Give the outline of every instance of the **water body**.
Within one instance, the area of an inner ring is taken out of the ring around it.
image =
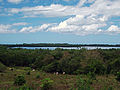
[[[56,48],[67,49],[80,49],[84,48],[89,50],[96,49],[120,49],[120,47],[95,47],[86,46],[82,47],[12,47],[15,48],[30,49],[46,49],[55,50]]]

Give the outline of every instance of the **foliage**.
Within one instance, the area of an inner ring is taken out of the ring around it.
[[[116,79],[116,80],[120,82],[120,72],[117,72]]]
[[[0,74],[0,90],[24,90],[23,88],[24,86],[25,90],[41,90],[42,87],[39,86],[42,84],[41,79],[49,77],[52,79],[50,80],[54,80],[54,83],[52,84],[52,88],[48,89],[50,90],[54,90],[58,89],[63,90],[78,90],[80,89],[85,90],[89,90],[90,87],[90,90],[99,90],[97,89],[104,90],[120,90],[120,82],[116,81],[116,76],[112,75],[114,74],[109,74],[107,78],[106,75],[96,75],[96,79],[98,80],[90,80],[89,78],[89,74],[88,76],[89,72],[87,75],[81,74],[81,75],[77,77],[77,75],[68,75],[70,74],[61,75],[63,74],[55,75],[52,73],[47,73],[40,71],[36,70],[38,71],[31,72],[31,75],[28,75],[24,74],[25,76],[26,81],[27,79],[27,83],[25,85],[21,86],[14,86],[13,83],[13,79],[15,78],[14,74],[15,74],[19,75],[24,73],[26,72],[25,68],[27,67],[15,67],[15,70],[14,71],[6,70],[6,72],[4,73],[0,73],[4,75],[1,76]],[[37,80],[36,77],[34,77],[39,74],[40,76],[39,80],[38,78]],[[94,76],[92,75],[90,74],[90,76]],[[82,80],[79,79],[81,78]],[[92,86],[91,84],[92,81]],[[79,89],[77,88],[80,87]],[[32,75],[36,75],[34,76]]]
[[[25,74],[30,75],[30,71],[29,71]]]
[[[53,63],[46,65],[48,66],[43,66],[42,69],[43,71],[48,72],[50,73],[55,72],[57,71],[58,65],[60,63],[56,62],[53,62]]]
[[[89,79],[94,80],[96,80],[96,77],[94,72],[89,72],[87,75]]]
[[[32,90],[34,89],[30,87],[25,84],[23,85],[25,86],[22,86],[16,89],[17,90]],[[11,90],[12,90],[12,89],[11,88]]]
[[[85,72],[90,73],[88,72],[92,72],[96,74],[104,74],[105,72],[105,68],[101,62],[99,61],[101,60],[92,60],[92,61],[89,65],[85,67]]]
[[[20,85],[24,85],[26,82],[25,78],[23,77],[25,76],[20,75],[16,77],[14,83],[14,84],[19,86]]]
[[[99,49],[91,50],[83,49],[77,50],[73,49],[73,50],[62,49],[58,48],[54,50],[44,49],[32,49],[34,50],[27,49],[13,48],[9,48],[1,46],[0,48],[0,70],[5,70],[5,69],[1,69],[1,65],[3,68],[4,65],[10,67],[15,66],[13,67],[18,66],[30,67],[34,69],[41,70],[45,71],[50,73],[57,72],[61,73],[64,72],[67,74],[86,74],[90,72],[94,72],[96,74],[101,74],[101,75],[105,73],[107,74],[111,73],[115,73],[119,71],[120,71],[120,49],[103,49],[105,50]],[[63,45],[68,45],[66,44],[65,44]],[[2,66],[1,63],[2,63],[3,63]],[[26,45],[25,43],[24,45]],[[43,43],[42,45],[44,45]]]
[[[76,87],[77,85],[77,90],[91,90],[89,81],[87,81],[80,76],[77,77]]]
[[[110,64],[111,69],[112,67],[111,72],[115,74],[115,73],[120,72],[120,58],[118,58],[116,59],[110,63]]]
[[[36,79],[39,79],[40,78],[40,74],[37,74],[36,77]]]
[[[48,89],[52,88],[53,79],[52,81],[50,78],[46,78],[40,81],[43,83],[40,85],[42,89],[43,90],[50,90]]]
[[[0,62],[0,72],[3,72],[7,69],[5,65]]]

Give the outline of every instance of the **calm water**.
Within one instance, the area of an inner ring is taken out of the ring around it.
[[[30,49],[48,49],[53,50],[57,48],[66,49],[79,49],[83,48],[90,49],[120,49],[120,47],[92,47],[86,46],[84,47],[12,47],[15,48]]]

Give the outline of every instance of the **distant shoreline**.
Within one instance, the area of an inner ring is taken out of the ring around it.
[[[107,44],[74,44],[60,43],[61,44],[55,43],[56,44],[50,43],[39,43],[37,44],[0,44],[0,46],[14,47],[85,47],[89,46],[90,47],[120,47],[120,44],[113,45]]]

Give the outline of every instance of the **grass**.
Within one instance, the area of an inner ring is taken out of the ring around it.
[[[76,88],[77,75],[61,75],[63,74],[56,75],[51,73],[47,73],[39,71],[32,71],[31,69],[30,75],[27,75],[26,72],[28,72],[30,69],[27,67],[17,67],[16,69],[15,67],[13,71],[9,70],[5,71],[7,72],[1,73],[0,74],[0,86],[1,90],[3,89],[6,90],[12,88],[12,90],[15,90],[15,88],[19,88],[19,86],[17,86],[13,85],[15,77],[18,75],[24,75],[27,82],[26,81],[26,85],[31,87],[35,90],[40,89],[41,80],[45,78],[49,78],[55,82],[53,82],[53,86],[52,90],[70,90],[72,88]],[[92,88],[94,88],[94,90],[108,90],[109,87],[112,87],[113,89],[114,90],[120,90],[120,82],[116,81],[115,76],[113,75],[108,75],[108,77],[105,76],[107,75],[102,75],[100,76],[96,76],[96,80],[93,80],[93,83],[91,85]],[[85,75],[81,75],[82,78],[85,79],[88,77]],[[41,78],[36,78],[36,74],[37,76],[39,73],[40,77]]]

